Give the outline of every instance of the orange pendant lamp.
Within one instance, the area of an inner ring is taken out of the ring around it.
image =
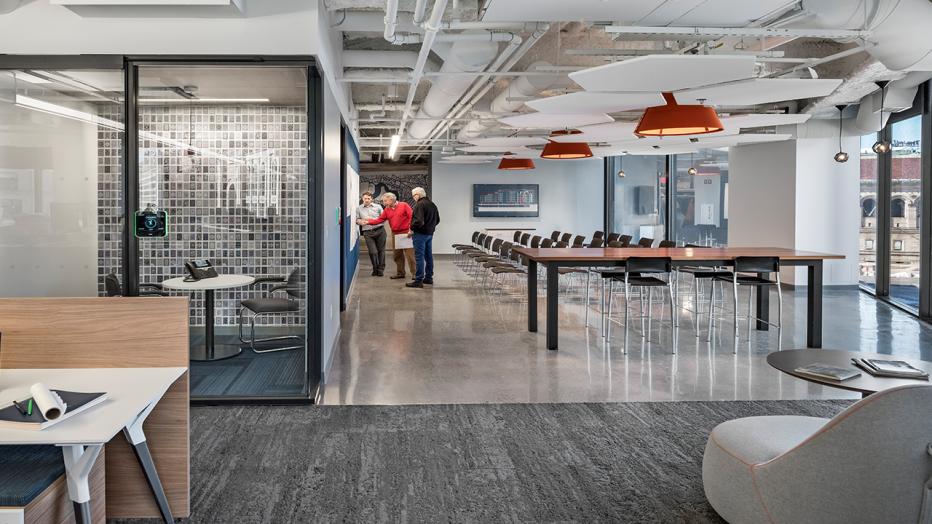
[[[535,165],[532,159],[526,158],[514,158],[512,152],[505,152],[498,166],[498,170],[530,170],[535,169]]]
[[[586,142],[556,142],[550,139],[545,146],[540,156],[546,159],[575,159],[588,158],[594,156],[589,146]],[[581,134],[581,131],[574,129],[552,131],[550,137]]]
[[[713,108],[705,105],[681,105],[677,103],[672,93],[665,92],[661,94],[667,103],[662,106],[655,106],[647,108],[643,114],[634,132],[637,136],[679,136],[720,132],[724,129],[722,123]]]

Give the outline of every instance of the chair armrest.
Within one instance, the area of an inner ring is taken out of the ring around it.
[[[277,275],[262,275],[254,277],[254,281],[253,284],[268,282],[287,282],[287,276]]]

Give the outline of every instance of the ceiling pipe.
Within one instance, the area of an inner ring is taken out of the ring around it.
[[[453,124],[471,109],[485,94],[489,92],[494,84],[494,81],[490,81],[490,77],[481,77],[472,90],[463,97],[457,105],[440,124],[431,135],[428,140],[441,135],[451,128]],[[537,29],[523,42],[520,48],[513,53],[501,67],[500,71],[508,71],[549,31],[550,25],[544,23],[538,25]],[[430,143],[425,147],[430,148]]]
[[[417,62],[418,53],[414,51],[386,50],[344,50],[342,56],[342,64],[344,68],[394,68],[413,69]],[[436,71],[440,67],[433,61],[429,59],[424,69],[431,71]]]
[[[425,66],[438,31],[448,0],[435,0],[429,21],[425,24],[425,32],[417,62],[411,76],[410,86],[408,90],[403,117],[399,125],[398,134],[400,135],[404,133],[406,125],[406,119],[411,116],[411,109],[418,85],[423,76]]]
[[[384,39],[394,43],[394,39],[397,22],[398,0],[387,0],[386,2],[384,22]]]
[[[413,16],[413,20],[414,24],[419,25],[423,22],[424,17],[426,10],[426,0],[416,0]]]

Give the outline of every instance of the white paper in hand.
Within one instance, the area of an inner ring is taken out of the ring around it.
[[[413,238],[408,236],[407,234],[399,234],[394,236],[394,249],[413,249],[414,246],[413,242]]]

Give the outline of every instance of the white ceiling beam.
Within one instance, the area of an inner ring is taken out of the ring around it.
[[[862,30],[828,29],[806,29],[771,27],[726,28],[722,27],[662,27],[640,26],[622,26],[612,25],[604,27],[604,32],[612,34],[645,35],[661,35],[675,37],[679,36],[686,37],[736,37],[759,38],[819,38],[839,40],[846,39],[862,39],[870,36],[871,32]]]

